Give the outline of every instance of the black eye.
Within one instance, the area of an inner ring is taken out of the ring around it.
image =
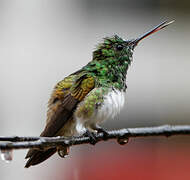
[[[121,45],[117,45],[116,48],[117,50],[121,51],[123,48],[123,46]]]

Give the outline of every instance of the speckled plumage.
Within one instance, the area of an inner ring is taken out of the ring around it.
[[[90,62],[80,70],[72,74],[61,81],[56,86],[49,103],[48,120],[52,118],[52,114],[58,107],[54,105],[56,99],[65,99],[66,94],[68,93],[78,101],[76,108],[74,110],[72,120],[68,121],[64,126],[58,133],[58,135],[69,136],[83,134],[87,128],[88,129],[93,130],[94,127],[103,121],[109,118],[114,117],[120,110],[124,103],[124,97],[123,95],[126,89],[126,75],[128,67],[131,63],[132,59],[133,48],[127,46],[127,42],[115,35],[114,37],[104,39],[103,43],[99,44],[96,49],[93,53],[93,58],[91,62]],[[122,46],[122,49],[117,49],[118,45]],[[51,105],[55,106],[55,110]],[[68,127],[71,126],[72,128]]]
[[[132,60],[133,47],[128,46],[128,42],[115,35],[115,36],[109,38],[105,38],[102,43],[99,44],[93,54],[92,61],[78,71],[66,77],[56,85],[49,101],[46,126],[44,130],[41,134],[41,136],[71,136],[85,133],[87,129],[94,132],[101,122],[109,118],[113,118],[121,109],[124,104],[124,93],[126,89],[126,76],[128,68]],[[26,165],[26,167],[37,164],[45,160],[39,156],[47,158],[51,155],[51,152],[56,152],[55,148],[45,156],[41,156],[45,152],[40,152],[36,150],[30,150],[25,158],[30,158]],[[64,152],[68,152],[65,149]]]
[[[142,39],[154,32],[157,31],[171,23],[164,22],[149,32],[134,40],[127,41],[121,38],[116,35],[111,37],[104,38],[103,42],[98,45],[93,53],[92,60],[78,71],[66,77],[56,85],[49,101],[47,116],[46,126],[44,130],[41,134],[41,136],[49,137],[56,136],[70,136],[82,134],[86,132],[92,132],[100,130],[100,123],[109,118],[114,118],[120,111],[124,104],[124,94],[126,90],[126,77],[128,68],[132,61],[132,57],[134,48],[138,43]],[[68,154],[68,146],[61,149],[57,148],[51,148],[44,151],[40,151],[32,149],[27,153],[26,158],[29,158],[25,167],[38,164],[44,161],[57,151],[58,151],[60,156],[64,156]]]

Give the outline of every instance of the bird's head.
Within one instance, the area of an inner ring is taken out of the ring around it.
[[[129,40],[125,40],[116,35],[109,37],[104,38],[104,41],[98,45],[96,49],[93,53],[93,60],[95,60],[99,61],[109,59],[107,60],[113,59],[119,61],[127,61],[129,65],[130,64],[132,60],[133,51],[134,49],[140,41],[152,34],[164,28],[170,24],[174,22],[175,21],[171,21],[169,22],[165,21],[163,22],[152,29],[141,36],[135,39]]]

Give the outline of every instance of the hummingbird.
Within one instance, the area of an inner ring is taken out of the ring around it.
[[[85,135],[89,137],[92,144],[96,143],[95,133],[102,133],[106,139],[107,131],[99,125],[107,119],[113,118],[118,114],[124,105],[126,88],[127,90],[126,79],[127,71],[133,59],[133,55],[134,49],[141,40],[173,23],[175,21],[164,21],[152,29],[136,39],[128,40],[123,39],[117,35],[104,38],[103,40],[96,48],[93,52],[92,60],[86,65],[79,70],[71,74],[56,84],[48,103],[48,107],[46,125],[40,136],[43,137],[51,137],[60,136],[69,137],[81,135]],[[25,166],[27,168],[38,164],[44,161],[57,152],[62,157],[66,157],[69,152],[69,147],[54,147],[44,150],[30,149],[25,158],[28,160]]]

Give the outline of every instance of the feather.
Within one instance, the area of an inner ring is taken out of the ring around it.
[[[75,110],[77,105],[94,87],[94,80],[91,76],[87,76],[84,72],[79,75],[75,75],[73,74],[67,77],[62,81],[57,84],[53,92],[49,102],[49,109],[47,114],[47,118],[46,125],[44,130],[41,134],[40,136],[43,137],[50,137],[55,136],[64,135],[64,132],[62,130],[66,123],[72,119],[74,110]],[[50,149],[43,151],[32,149],[29,150],[26,156],[26,160],[28,157],[29,159],[27,162],[25,167],[30,167],[30,166],[38,164],[44,161],[56,152],[58,150],[55,148],[50,148]]]

